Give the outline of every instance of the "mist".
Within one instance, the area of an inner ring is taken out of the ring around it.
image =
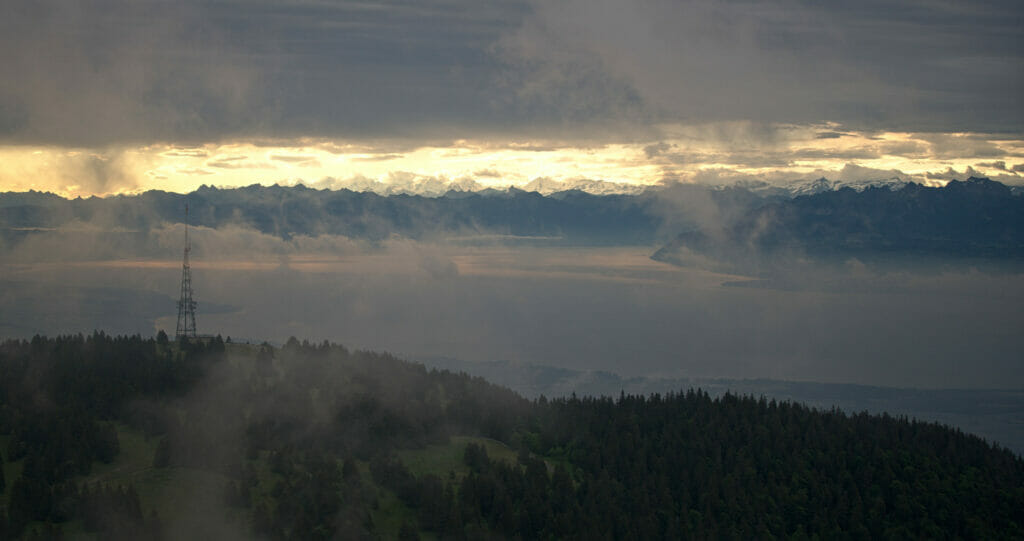
[[[290,336],[391,353],[410,358],[442,356],[472,361],[503,360],[585,370],[604,370],[627,376],[759,378],[926,388],[1010,388],[1024,385],[1024,347],[1018,331],[1024,304],[1024,281],[1017,272],[984,272],[971,267],[883,269],[854,260],[838,265],[796,259],[775,261],[771,277],[719,273],[715,264],[679,266],[649,259],[657,246],[545,246],[543,242],[503,243],[500,236],[472,244],[455,241],[418,241],[396,237],[371,243],[340,236],[294,237],[286,240],[241,227],[193,230],[193,275],[199,332],[243,340],[283,342]],[[103,240],[110,234],[98,233],[92,240],[107,250],[91,251],[81,233],[43,232],[8,248],[0,272],[0,295],[6,308],[0,319],[0,330],[6,337],[93,331],[150,335],[161,329],[173,332],[180,275],[180,225],[165,225],[120,248]]]

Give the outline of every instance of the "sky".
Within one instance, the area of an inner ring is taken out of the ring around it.
[[[632,187],[671,182],[728,183],[745,179],[781,183],[820,177],[847,180],[901,178],[930,184],[980,174],[1011,184],[1024,184],[1024,32],[1024,8],[1019,1],[868,1],[858,2],[617,0],[396,2],[124,0],[90,2],[9,0],[0,5],[0,191],[45,190],[68,196],[104,195],[158,189],[187,192],[201,185],[304,184],[326,188],[392,186],[479,188],[596,180]]]

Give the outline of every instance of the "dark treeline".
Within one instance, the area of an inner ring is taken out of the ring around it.
[[[398,535],[411,539],[426,531],[443,539],[872,538],[1019,538],[1024,535],[1024,461],[1012,453],[947,427],[891,417],[813,410],[797,404],[729,395],[714,400],[702,391],[663,395],[529,401],[478,378],[428,369],[387,355],[292,340],[282,347],[234,345],[218,339],[181,343],[136,337],[116,338],[100,334],[6,342],[0,345],[0,435],[7,443],[2,458],[22,465],[19,476],[1,480],[6,504],[0,523],[5,538],[57,535],[68,524],[104,538],[160,538],[168,535],[170,519],[160,508],[148,511],[136,487],[86,482],[94,464],[115,461],[119,454],[118,430],[134,430],[157,440],[152,467],[168,471],[201,470],[224,478],[221,514],[249,536],[277,539],[374,539],[384,526],[373,522],[387,492],[405,509]],[[504,442],[518,452],[518,460],[497,459],[475,442],[459,449],[463,466],[447,475],[417,474],[396,451],[446,444],[453,435],[481,436]]]
[[[31,521],[60,522],[82,517],[95,498],[89,489],[77,486],[73,478],[89,473],[94,463],[111,463],[119,453],[119,440],[112,421],[127,418],[126,404],[136,398],[181,395],[202,377],[204,365],[224,356],[224,343],[217,339],[205,343],[179,344],[172,348],[163,332],[157,340],[138,337],[112,337],[98,332],[90,336],[64,336],[51,339],[36,337],[29,341],[5,341],[0,348],[0,433],[9,437],[4,453],[7,461],[23,461],[20,476],[12,482],[7,493],[7,513],[1,522],[7,536],[17,537]],[[90,521],[89,525],[114,524],[108,521]]]
[[[415,479],[399,461],[381,459],[370,465],[377,481],[393,490],[407,505],[420,510],[419,525],[453,539],[469,532],[492,532],[523,539],[906,539],[921,538],[1016,539],[1023,535],[1024,463],[1009,451],[994,450],[980,440],[942,426],[868,414],[849,416],[837,411],[819,412],[800,405],[729,395],[714,400],[705,393],[694,391],[666,396],[543,400],[533,410],[517,465],[489,459],[484,448],[470,443],[463,459],[472,472],[456,484],[431,476]]]
[[[528,447],[539,455],[560,459],[570,466],[579,484],[576,494],[582,516],[573,531],[590,530],[583,538],[619,538],[694,537],[742,539],[813,535],[823,539],[945,537],[988,538],[1023,535],[1020,510],[1024,500],[1024,462],[1007,450],[993,449],[979,439],[939,425],[864,414],[849,416],[837,411],[817,411],[795,404],[728,395],[713,400],[705,393],[692,391],[668,396],[569,399],[540,404]]]

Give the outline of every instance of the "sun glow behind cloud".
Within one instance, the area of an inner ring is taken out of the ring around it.
[[[762,181],[774,184],[825,177],[835,180],[876,180],[896,177],[934,185],[972,175],[986,175],[1010,184],[1024,184],[1024,141],[982,134],[881,132],[854,132],[835,124],[767,126],[749,123],[721,123],[695,126],[666,125],[659,128],[662,137],[654,140],[605,143],[463,140],[429,144],[411,144],[398,141],[356,142],[306,138],[286,141],[236,141],[187,146],[169,144],[93,149],[17,146],[0,147],[0,191],[44,190],[69,197],[134,193],[154,189],[186,193],[202,185],[233,187],[255,184],[305,185],[321,188],[440,194],[450,189],[472,190],[513,186],[537,189],[544,186],[577,185],[582,181],[604,181],[620,192],[665,182],[729,183],[739,181]]]

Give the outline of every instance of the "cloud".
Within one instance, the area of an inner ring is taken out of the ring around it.
[[[278,167],[271,163],[252,160],[247,155],[229,155],[223,156],[219,155],[205,162],[205,166],[223,169],[275,169]]]
[[[363,175],[354,175],[344,179],[332,177],[325,177],[316,182],[310,183],[310,187],[336,189],[348,189],[353,191],[372,192],[379,195],[416,194],[432,197],[440,196],[452,190],[469,192],[481,190],[485,187],[469,177],[463,177],[452,179],[443,176],[423,175],[406,171],[391,171],[381,180],[370,178]]]
[[[886,170],[862,166],[854,163],[846,163],[839,172],[830,178],[836,180],[846,181],[873,180],[880,180],[896,178],[905,178],[909,176],[901,171],[893,169]]]
[[[906,180],[926,181],[925,172],[973,166],[983,175],[1006,174],[1015,184],[1019,181],[1010,166],[1023,146],[1022,140],[998,134],[942,134],[846,130],[836,123],[795,125],[736,122],[661,125],[658,139],[625,143],[576,142],[557,140],[494,141],[489,139],[447,141],[441,146],[414,147],[401,140],[393,147],[385,141],[328,141],[317,139],[233,141],[207,144],[184,151],[166,144],[67,151],[58,147],[0,147],[0,157],[6,166],[0,175],[8,190],[43,189],[71,195],[101,195],[150,188],[186,192],[211,181],[220,186],[280,183],[312,182],[327,187],[369,190],[379,193],[443,193],[442,187],[465,190],[494,187],[520,186],[537,177],[603,193],[610,186],[623,186],[622,193],[663,180],[711,182],[714,177],[781,182],[825,176],[832,179],[848,163],[892,173]],[[115,176],[80,170],[87,155],[118,162]],[[843,137],[822,139],[816,136],[824,129],[843,133]],[[969,156],[998,154],[998,159],[977,160]],[[97,176],[108,181],[87,181]]]
[[[927,133],[916,135],[922,140],[930,144],[932,156],[940,159],[961,158],[999,158],[1006,155],[1007,151],[999,147],[997,143],[990,140],[987,136],[980,134],[957,134]]]
[[[980,171],[970,166],[966,166],[962,173],[951,167],[944,170],[927,172],[924,176],[928,179],[937,181],[962,180],[972,177],[983,177],[1013,186],[1018,186],[1022,184],[1021,177],[1015,172],[999,173],[993,174],[990,172]]]
[[[208,151],[201,149],[173,149],[161,153],[161,155],[171,157],[180,157],[203,158],[208,156]]]
[[[494,169],[482,169],[480,170],[474,171],[473,175],[477,177],[486,178],[500,178],[504,176],[502,173]]]
[[[370,156],[365,156],[353,157],[351,161],[363,162],[367,162],[388,161],[402,158],[404,156],[401,154],[380,154],[382,155]]]
[[[790,153],[784,153],[792,160],[815,160],[826,159],[859,160],[877,158],[883,154],[876,149],[861,147],[862,148],[844,149],[812,148],[805,148],[795,149]]]
[[[978,164],[979,168],[980,167],[994,168],[1003,171],[1008,171],[1008,169],[1005,161],[1001,161],[987,162],[983,162]]]
[[[117,0],[100,5],[43,0],[0,4],[0,49],[9,52],[0,68],[0,142],[95,147],[160,142],[188,145],[245,138],[291,139],[309,137],[404,141],[531,138],[570,141],[659,141],[661,124],[741,122],[802,124],[832,121],[851,129],[1019,133],[1024,113],[1018,2],[987,0],[982,5],[956,0],[925,8],[913,1],[809,4],[650,0],[535,2],[508,0],[483,4],[466,0],[427,5],[379,0],[359,4],[255,0],[244,5],[187,0],[168,4],[151,0]],[[821,129],[818,137],[839,137],[841,129]]]
[[[206,166],[211,167],[225,169],[274,169],[277,167],[272,164],[263,162],[247,161],[213,160],[206,162]]]
[[[504,109],[527,118],[536,117],[546,118],[545,124],[577,126],[599,124],[604,122],[629,125],[645,117],[645,103],[630,83],[610,70],[596,53],[576,48],[541,18],[528,19],[526,24],[502,37],[496,48],[505,64],[505,68],[497,82],[506,98],[497,104]]]
[[[152,157],[134,150],[121,148],[109,148],[100,150],[84,149],[42,148],[25,151],[18,149],[0,149],[0,153],[4,166],[0,170],[0,186],[4,190],[18,191],[32,189],[59,192],[74,196],[82,195],[86,196],[138,191],[146,180],[135,173],[151,167]]]
[[[929,146],[922,141],[910,140],[905,141],[891,141],[883,142],[877,146],[878,150],[881,155],[904,157],[917,158],[929,157]]]
[[[238,137],[331,135],[404,137],[414,133],[445,131],[516,119],[491,109],[497,89],[491,84],[500,68],[487,49],[505,29],[518,24],[523,7],[514,1],[485,6],[467,2],[464,10],[445,5],[408,5],[384,0],[363,5],[298,2],[283,6],[264,0],[247,3],[244,11],[231,4],[186,0],[172,5],[146,0],[69,7],[56,0],[9,2],[0,6],[0,48],[12,53],[0,69],[0,137],[13,142],[97,146],[116,142],[207,141]]]
[[[318,168],[322,166],[321,162],[315,155],[302,155],[280,154],[269,154],[269,159],[273,161],[283,162],[289,166],[300,167]]]
[[[963,172],[959,172],[950,167],[942,171],[931,171],[926,173],[926,178],[934,180],[943,180],[947,181],[956,179],[957,180],[964,180],[970,177],[979,177],[986,176],[969,166],[967,166]]]
[[[983,9],[967,2],[950,2],[925,9],[914,2],[841,4],[831,3],[799,4],[779,2],[678,2],[655,0],[643,2],[577,0],[557,3],[536,1],[534,12],[520,31],[536,51],[556,51],[550,65],[564,65],[566,55],[601,65],[616,79],[633,88],[642,104],[670,118],[685,118],[692,122],[734,120],[805,123],[834,120],[855,128],[920,129],[943,131],[1018,131],[1024,108],[1018,99],[1024,79],[1018,67],[1024,54],[1014,28],[1020,15],[1019,5],[1001,1],[988,2]],[[959,77],[945,77],[954,63]]]
[[[752,172],[720,167],[706,167],[693,172],[679,171],[668,179],[710,185],[729,185],[738,183],[747,184],[753,182],[773,186],[782,186],[802,181],[809,181],[824,177],[831,180],[851,183],[895,179],[924,183],[926,179],[924,175],[910,174],[897,169],[882,169],[865,166],[849,161],[840,167],[826,169],[822,168],[803,170],[784,169]]]
[[[671,149],[671,145],[667,143],[662,141],[657,143],[645,146],[643,150],[647,158],[653,158],[657,156],[661,155]]]
[[[240,161],[244,160],[248,157],[244,155],[232,155],[230,156],[222,156],[217,158],[217,161],[225,163]]]
[[[217,173],[213,172],[206,169],[200,168],[177,168],[176,172],[183,175],[192,176],[200,176],[213,175]]]
[[[281,161],[289,163],[295,163],[299,164],[311,162],[316,160],[316,156],[304,155],[303,155],[270,154],[269,159],[277,161]]]
[[[237,123],[237,115],[251,105],[254,70],[240,63],[227,62],[225,34],[213,30],[213,18],[186,5],[171,7],[157,3],[115,2],[98,8],[43,1],[5,3],[0,12],[0,47],[13,52],[0,70],[0,102],[14,105],[27,121],[8,135],[16,141],[68,144],[192,139],[216,127]]]

